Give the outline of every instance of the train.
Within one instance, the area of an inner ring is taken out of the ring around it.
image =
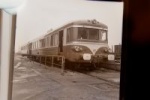
[[[108,26],[94,19],[92,20],[79,20],[73,21],[62,26],[56,29],[49,32],[43,36],[35,39],[32,41],[30,41],[26,44],[22,46],[20,52],[22,56],[35,56],[35,57],[39,55],[60,55],[65,57],[65,61],[69,63],[84,64],[89,64],[94,63],[94,64],[102,62],[107,62],[108,60],[109,51],[110,49],[108,45]]]

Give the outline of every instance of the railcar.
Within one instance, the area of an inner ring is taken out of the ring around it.
[[[79,21],[74,21],[52,31],[47,33],[47,34],[33,41],[31,41],[23,47],[27,47],[22,49],[21,51],[26,51],[26,54],[23,55],[31,55],[29,56],[35,55],[33,56],[40,55],[61,55],[65,57],[67,63],[68,62],[72,62],[80,64],[83,63],[89,64],[90,63],[97,63],[104,62],[108,60],[109,47],[108,46],[108,26],[96,20],[77,20]]]

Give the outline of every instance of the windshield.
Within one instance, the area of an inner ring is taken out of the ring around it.
[[[107,37],[106,35],[106,31],[104,30],[95,29],[91,28],[85,28],[81,27],[79,28],[78,29],[78,39],[83,40],[95,40],[106,41]]]
[[[94,29],[90,28],[92,29],[88,28],[78,28],[78,39],[86,39],[95,40],[99,40],[99,30],[98,29]]]
[[[71,27],[67,29],[67,33],[66,40],[67,43],[74,41],[84,41],[88,42],[89,41],[90,42],[91,41],[95,42],[93,41],[98,42],[107,42],[107,31],[105,30],[92,28],[78,27]]]

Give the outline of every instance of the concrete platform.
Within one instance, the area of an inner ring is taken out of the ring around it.
[[[43,65],[41,65],[38,63],[29,62],[27,59],[22,59],[19,57],[15,57],[15,67],[14,71],[13,90],[13,96],[12,100],[119,100],[119,85],[115,85],[100,79],[91,76],[76,72],[72,72],[68,71],[63,75],[61,73],[61,69],[52,67],[48,67]]]

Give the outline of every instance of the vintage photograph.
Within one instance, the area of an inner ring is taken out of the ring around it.
[[[121,69],[120,62],[121,64],[121,55],[123,11],[123,2],[116,2],[84,0],[26,0],[17,12],[16,25],[15,49],[14,60],[13,84],[12,95],[12,100],[119,100],[120,69]]]

